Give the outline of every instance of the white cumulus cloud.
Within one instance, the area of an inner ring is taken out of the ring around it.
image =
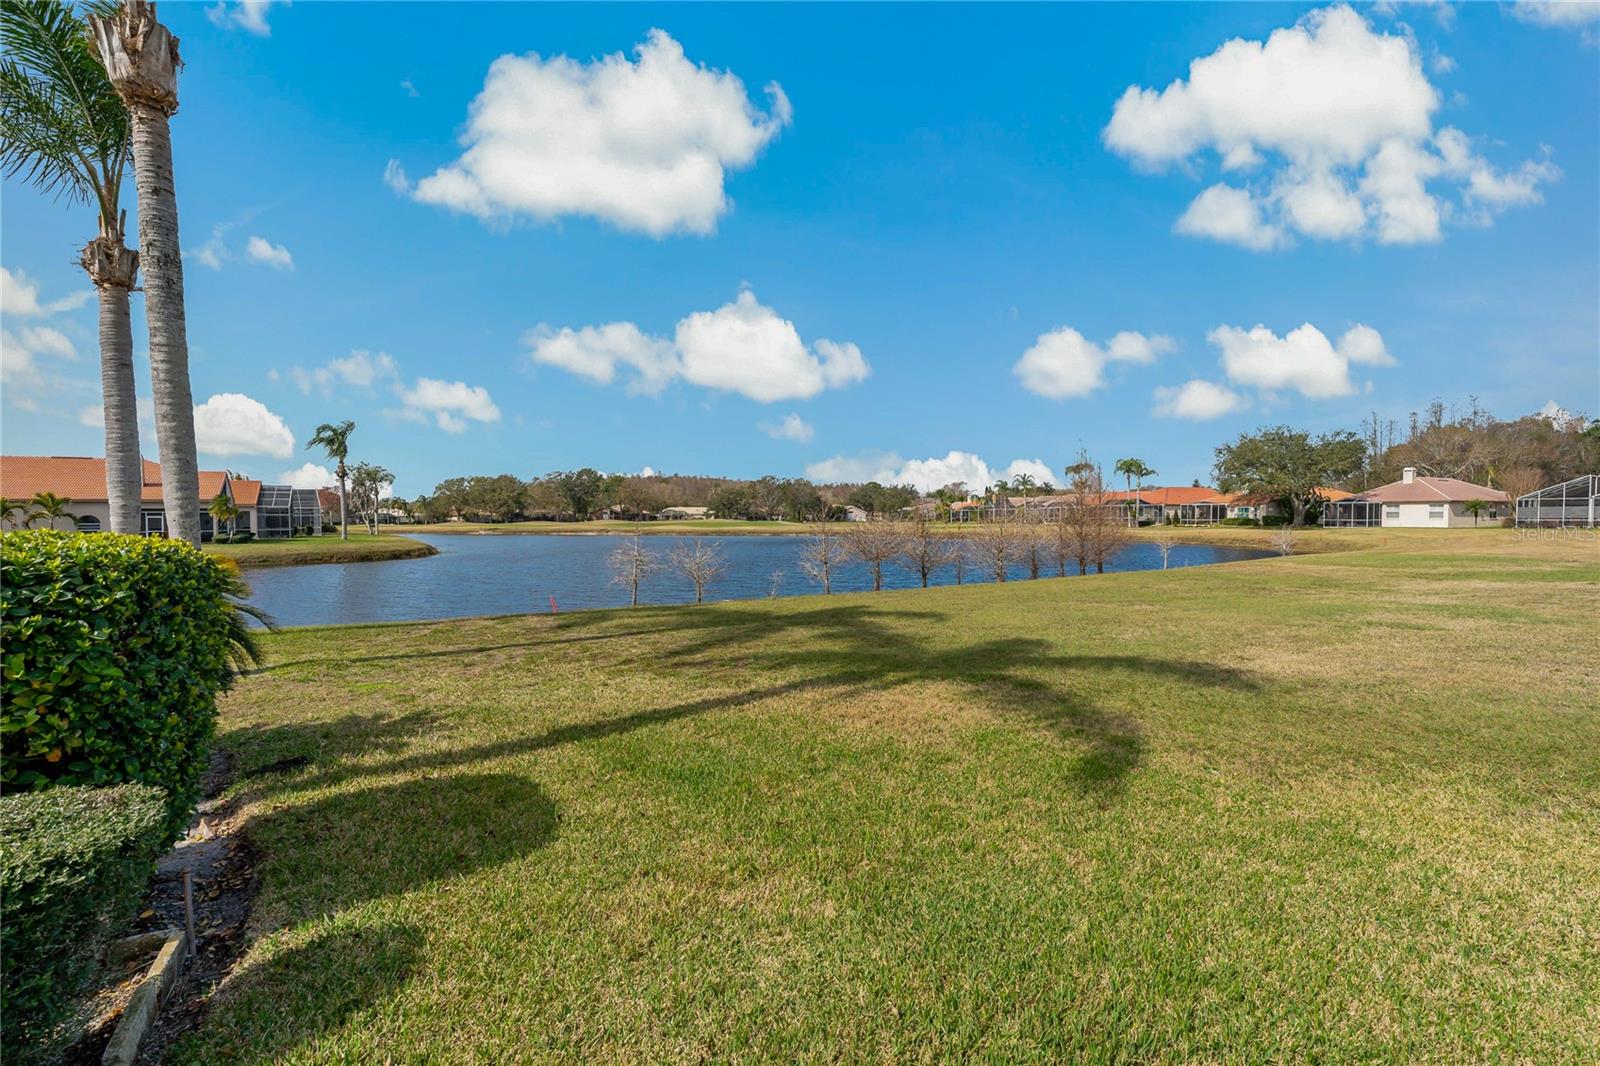
[[[260,236],[250,236],[246,246],[246,255],[252,261],[264,264],[278,270],[294,270],[294,265],[292,255],[285,246],[273,244]]]
[[[885,484],[910,484],[923,492],[930,492],[953,483],[964,483],[970,490],[981,491],[1002,478],[1009,482],[1020,474],[1028,474],[1039,484],[1059,482],[1048,466],[1039,459],[1016,459],[1003,468],[994,468],[974,453],[952,450],[944,456],[905,460],[893,453],[869,453],[853,456],[836,456],[806,465],[805,472],[808,479],[822,483],[855,483],[875,481]]]
[[[803,419],[796,413],[790,413],[777,423],[763,423],[760,428],[770,437],[804,443],[811,441],[814,435],[814,427]]]
[[[258,36],[269,36],[271,32],[268,15],[274,4],[289,6],[289,0],[235,0],[231,3],[224,0],[206,9],[207,18],[215,25],[224,28],[237,28]]]
[[[1295,25],[1273,31],[1265,41],[1234,39],[1190,63],[1188,74],[1160,90],[1131,85],[1119,99],[1103,135],[1107,147],[1146,170],[1177,166],[1198,173],[1197,160],[1209,154],[1232,180],[1212,184],[1197,196],[1174,226],[1177,231],[1262,251],[1287,246],[1294,238],[1411,243],[1437,241],[1449,221],[1484,225],[1505,208],[1539,202],[1541,186],[1559,177],[1560,171],[1546,159],[1531,160],[1502,172],[1477,153],[1467,135],[1451,127],[1435,130],[1433,121],[1442,99],[1427,77],[1417,45],[1408,36],[1378,32],[1356,10],[1338,5],[1310,12]]]
[[[194,408],[196,444],[198,452],[217,456],[258,455],[285,458],[292,456],[295,449],[295,437],[283,419],[257,400],[240,393],[219,393]]]
[[[1158,416],[1194,420],[1210,420],[1240,409],[1245,405],[1244,398],[1223,386],[1205,380],[1191,380],[1180,386],[1161,386],[1154,391],[1155,412]]]
[[[284,471],[279,474],[276,483],[285,484],[297,489],[316,489],[335,485],[335,473],[328,468],[308,461],[298,468]]]
[[[1584,28],[1600,20],[1600,3],[1593,0],[1515,0],[1511,8],[1512,14],[1520,20],[1538,25],[1562,28]]]
[[[617,52],[586,63],[565,56],[505,55],[491,63],[483,89],[470,106],[460,158],[415,184],[415,199],[490,220],[523,217],[542,222],[569,215],[592,216],[624,229],[659,237],[678,232],[709,234],[730,205],[723,185],[727,171],[745,168],[793,117],[790,103],[777,83],[768,83],[769,111],[757,109],[737,75],[690,62],[679,43],[662,30],[652,30],[631,59]]]
[[[430,417],[440,428],[453,433],[463,432],[471,421],[490,423],[500,420],[500,412],[485,387],[469,385],[461,381],[449,382],[420,376],[411,387],[397,389],[408,416],[426,421]]]
[[[1355,391],[1350,375],[1350,365],[1390,366],[1396,363],[1377,331],[1363,325],[1354,326],[1343,334],[1336,345],[1315,326],[1306,323],[1280,337],[1261,324],[1248,330],[1232,326],[1220,326],[1208,333],[1208,341],[1220,350],[1223,369],[1231,383],[1271,392],[1293,390],[1308,398],[1325,398],[1349,395]]]
[[[1120,332],[1103,346],[1090,341],[1074,328],[1062,327],[1039,336],[1014,365],[1013,372],[1027,390],[1045,398],[1062,399],[1086,395],[1105,384],[1104,370],[1109,362],[1147,364],[1177,348],[1172,338],[1162,335],[1149,336],[1131,331]]]
[[[323,366],[310,369],[292,367],[287,373],[301,392],[310,395],[314,390],[328,395],[335,385],[346,385],[358,388],[369,389],[384,381],[396,379],[399,370],[394,359],[384,351],[375,353],[365,350],[353,350],[348,356],[334,359]]]
[[[23,272],[0,267],[0,314],[18,317],[46,317],[83,307],[93,295],[92,290],[77,290],[65,297],[53,301],[41,302],[38,285]]]
[[[864,380],[871,371],[857,344],[818,338],[808,349],[794,324],[762,304],[748,288],[733,301],[713,311],[693,312],[678,322],[672,342],[645,333],[632,323],[622,322],[578,329],[539,326],[523,335],[534,363],[558,367],[605,385],[612,382],[621,368],[630,369],[629,391],[655,393],[676,378],[705,387],[738,393],[761,403],[810,398],[827,389],[843,387]]]

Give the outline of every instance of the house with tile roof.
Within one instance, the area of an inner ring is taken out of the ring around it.
[[[99,532],[111,528],[104,459],[93,457],[53,456],[0,456],[0,496],[13,500],[28,500],[38,493],[49,492],[72,501],[68,507],[80,532]],[[289,536],[294,529],[311,525],[319,533],[321,525],[314,490],[310,490],[310,513],[296,518],[293,507],[298,490],[231,476],[227,471],[201,470],[198,477],[197,492],[201,509],[202,540],[213,534],[213,521],[207,509],[217,495],[227,495],[241,511],[232,528],[262,536]],[[141,531],[150,536],[166,533],[160,464],[149,460],[142,460]]]
[[[1500,490],[1452,478],[1420,476],[1413,466],[1403,469],[1401,480],[1336,501],[1324,516],[1323,525],[1343,527],[1378,526],[1389,528],[1446,528],[1496,523],[1511,513],[1512,502],[1507,494]],[[1485,506],[1475,514],[1467,506],[1476,500]]]

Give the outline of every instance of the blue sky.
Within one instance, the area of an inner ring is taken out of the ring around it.
[[[1103,462],[1140,455],[1170,484],[1207,478],[1214,445],[1264,423],[1352,429],[1370,411],[1401,420],[1436,396],[1514,417],[1546,405],[1600,412],[1600,59],[1593,8],[1550,9],[1488,4],[1344,8],[1280,5],[853,6],[405,5],[309,2],[248,8],[163,4],[186,61],[173,128],[202,462],[272,479],[321,458],[301,447],[319,421],[354,418],[356,455],[393,469],[405,496],[458,473],[541,473],[577,465],[732,475],[905,476],[929,483],[1069,463],[1081,446]],[[94,307],[74,254],[92,231],[92,214],[7,180],[3,190],[6,372],[1,433],[6,453],[100,454]]]

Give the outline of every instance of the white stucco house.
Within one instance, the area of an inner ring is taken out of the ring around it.
[[[1480,525],[1495,525],[1510,514],[1511,500],[1504,491],[1452,478],[1419,476],[1414,467],[1406,467],[1401,480],[1335,502],[1324,517],[1324,526],[1379,526],[1387,528],[1445,528]],[[1475,514],[1467,506],[1475,500],[1485,505]]]

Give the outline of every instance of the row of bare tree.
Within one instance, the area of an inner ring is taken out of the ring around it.
[[[922,518],[842,524],[818,521],[810,524],[811,536],[800,557],[798,567],[828,595],[839,572],[847,566],[863,566],[869,573],[874,591],[882,590],[886,571],[898,566],[916,575],[924,588],[937,573],[952,572],[956,585],[964,582],[970,573],[1003,583],[1014,568],[1025,568],[1028,577],[1104,572],[1106,565],[1132,540],[1129,528],[1104,506],[1062,507],[1058,520],[1045,522],[1010,519],[975,523],[962,533],[952,533]],[[638,605],[640,587],[652,576],[663,571],[682,577],[695,588],[695,603],[703,602],[706,590],[726,575],[727,564],[718,544],[701,536],[679,541],[663,555],[646,547],[647,537],[636,534],[625,539],[609,556],[613,583],[629,590],[631,604]]]

